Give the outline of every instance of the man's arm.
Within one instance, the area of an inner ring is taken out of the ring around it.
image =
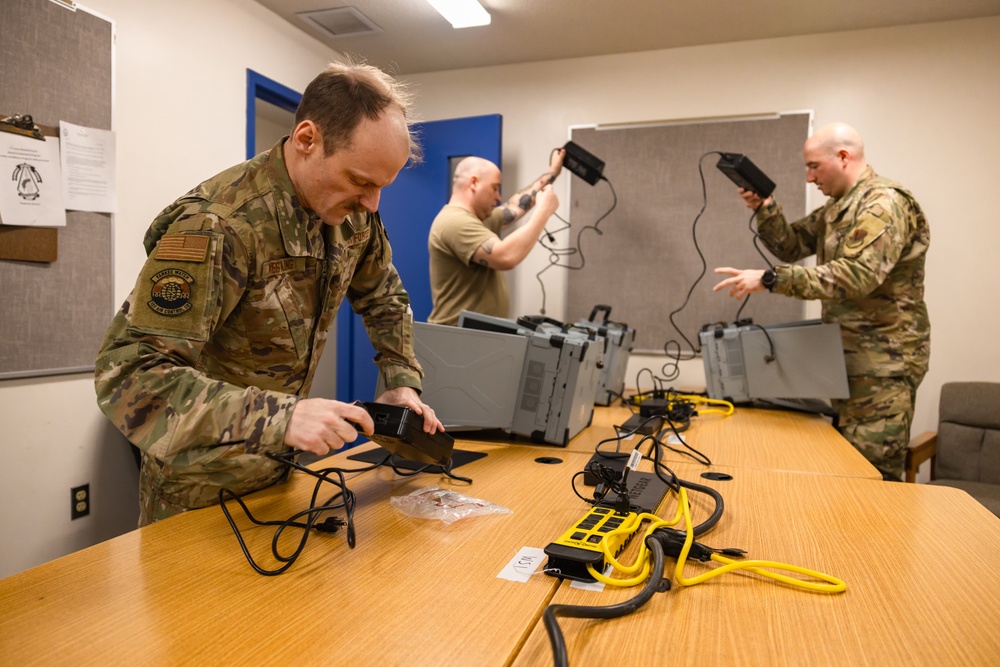
[[[786,220],[781,205],[772,197],[762,199],[754,192],[739,188],[739,192],[748,207],[754,210],[758,236],[771,253],[785,262],[794,262],[815,254],[823,226],[822,218],[826,207],[818,209],[803,219],[790,223]]]
[[[537,241],[550,217],[558,207],[559,202],[550,184],[540,190],[538,197],[538,207],[527,223],[502,238],[490,238],[477,249],[470,263],[496,270],[509,270],[518,265],[527,255]]]
[[[247,284],[246,253],[234,236],[220,234],[210,218],[196,216],[180,222],[175,233],[192,232],[215,231],[209,237],[207,254],[201,262],[173,262],[151,256],[141,272],[135,288],[112,323],[95,364],[95,383],[98,405],[116,427],[137,447],[169,465],[193,466],[218,459],[217,447],[228,447],[248,452],[281,451],[288,419],[299,397],[252,387],[241,387],[214,379],[194,369],[208,339],[233,310]],[[162,317],[149,305],[151,277],[172,272],[183,276],[193,293],[188,314]]]
[[[841,299],[862,297],[868,295],[882,284],[901,257],[908,238],[907,232],[912,226],[909,214],[894,204],[888,195],[858,207],[860,211],[852,224],[853,236],[858,239],[852,246],[849,242],[835,259],[814,267],[792,265],[775,267],[776,280],[773,287],[774,292],[801,299]],[[730,295],[739,298],[765,289],[761,281],[764,271],[752,269],[741,270],[723,266],[714,272],[730,276],[716,285],[713,292],[729,288]]]
[[[530,185],[516,193],[505,202],[499,206],[503,227],[505,229],[515,222],[519,220],[535,205],[537,195],[547,186],[551,185],[560,174],[565,154],[565,149],[558,149],[552,153],[549,170],[533,181]]]
[[[419,392],[423,373],[414,351],[413,334],[413,318],[408,295],[403,286],[398,273],[391,262],[392,253],[384,227],[378,214],[369,215],[371,230],[370,246],[351,279],[348,297],[352,306],[361,316],[376,354],[375,360],[385,381],[386,389],[376,400],[409,408],[424,417],[424,432],[431,433],[444,430],[444,425],[437,419],[433,410],[420,400]],[[367,430],[370,420],[363,423],[367,434],[372,432]]]

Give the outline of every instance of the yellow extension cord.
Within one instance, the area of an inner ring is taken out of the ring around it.
[[[801,589],[824,593],[838,593],[846,590],[846,583],[835,577],[803,567],[764,560],[735,561],[717,554],[710,555],[712,560],[724,565],[691,578],[684,577],[683,570],[694,539],[693,528],[686,489],[682,487],[679,493],[678,511],[675,517],[668,522],[655,515],[646,513],[640,514],[632,521],[609,533],[609,537],[620,533],[627,534],[635,531],[641,521],[650,519],[651,523],[645,532],[638,556],[632,565],[623,565],[610,553],[606,540],[602,544],[606,562],[622,573],[633,574],[638,571],[639,575],[625,579],[613,579],[597,571],[589,563],[586,570],[598,581],[612,586],[627,587],[642,584],[648,577],[652,559],[644,540],[657,528],[676,525],[683,517],[685,525],[685,541],[677,561],[674,573],[678,583],[685,586],[692,586],[729,572],[737,570],[745,570]],[[813,578],[823,583],[808,581],[773,572],[768,570],[781,570]]]

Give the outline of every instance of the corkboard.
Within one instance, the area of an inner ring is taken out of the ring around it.
[[[608,179],[591,186],[577,177],[571,181],[570,216],[572,243],[578,243],[581,255],[566,256],[562,262],[580,269],[567,269],[567,322],[587,318],[595,304],[611,305],[611,320],[625,322],[637,330],[635,352],[662,352],[667,341],[676,340],[685,351],[698,344],[697,333],[703,324],[734,321],[741,302],[710,290],[721,278],[712,272],[716,267],[767,268],[767,263],[755,249],[749,223],[751,213],[737,193],[736,187],[715,165],[720,157],[714,151],[744,153],[777,184],[774,194],[792,220],[805,214],[806,186],[801,150],[809,131],[811,113],[804,112],[745,119],[715,119],[659,124],[573,128],[572,140],[607,163],[602,174]],[[762,325],[803,319],[803,302],[778,295],[760,294],[752,296],[740,315]],[[613,202],[612,187],[618,202],[594,230],[585,230],[609,210]],[[767,253],[770,263],[778,262]]]
[[[58,229],[58,254],[52,262],[0,260],[0,378],[58,374],[93,370],[96,354],[113,313],[112,222],[109,214],[67,211],[67,227]],[[0,6],[0,111],[9,114],[30,114],[38,125],[57,126],[61,120],[98,129],[112,129],[113,23],[82,9],[71,11],[54,3],[37,0],[5,0]],[[28,244],[27,250],[38,250],[38,242],[30,233],[19,242]],[[25,236],[24,232],[5,226],[1,235]],[[52,230],[26,230],[51,235]]]

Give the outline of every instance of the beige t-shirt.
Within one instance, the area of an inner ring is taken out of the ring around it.
[[[428,240],[430,277],[433,305],[428,321],[435,324],[456,325],[461,310],[467,310],[499,317],[509,317],[509,294],[502,272],[483,266],[470,264],[472,258],[478,248],[487,240],[497,237],[503,224],[497,208],[484,222],[465,209],[455,205],[446,205],[432,223]]]

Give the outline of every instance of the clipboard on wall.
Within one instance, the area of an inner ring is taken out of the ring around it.
[[[39,262],[51,263],[58,259],[58,230],[54,228],[40,228],[4,225],[0,215],[0,260]],[[17,114],[9,116],[0,114],[0,130],[44,140],[45,136],[58,137],[58,129],[53,126],[40,126],[35,124],[32,116],[28,114]]]
[[[92,372],[98,349],[115,312],[113,270],[113,215],[106,213],[66,210],[67,226],[56,229],[36,227],[0,227],[0,243],[22,247],[18,250],[37,253],[41,246],[34,237],[21,244],[16,236],[58,233],[58,255],[54,261],[0,259],[0,380]],[[67,6],[41,0],[2,0],[0,10],[0,114],[31,114],[35,122],[58,125],[62,121],[93,128],[113,130],[114,21],[78,6],[72,11]],[[0,178],[11,179],[11,174],[0,174]]]

